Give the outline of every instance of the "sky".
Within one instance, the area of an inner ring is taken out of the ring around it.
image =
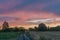
[[[21,27],[19,26],[23,27],[28,28],[30,27],[33,27],[41,23],[45,23],[47,25],[51,26],[55,26],[60,24],[60,0],[0,0],[0,25],[2,25],[5,20],[9,23],[10,27],[17,27],[15,26]]]

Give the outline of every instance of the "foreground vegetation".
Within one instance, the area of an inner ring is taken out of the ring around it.
[[[57,35],[60,34],[59,30],[60,31],[60,26],[59,25],[55,27],[51,27],[51,28],[48,26],[48,27],[44,23],[39,24],[38,27],[35,27],[35,28],[29,28],[29,29],[25,29],[25,28],[21,27],[20,28],[15,27],[15,28],[9,28],[9,26],[7,22],[4,22],[3,27],[2,27],[2,30],[0,30],[0,40],[16,40],[18,36],[18,38],[21,33],[24,33],[25,31],[29,31],[29,33],[26,33],[30,39],[33,39],[33,40],[51,40],[51,38],[50,37],[54,38],[53,37],[56,38],[57,36],[60,37],[60,35]],[[49,37],[48,39],[46,39],[46,37]],[[54,33],[53,31],[55,31]],[[56,31],[58,31],[57,33]],[[46,31],[48,31],[46,32]],[[40,34],[38,35],[38,34]],[[56,34],[55,33],[56,33]],[[54,34],[55,34],[55,35]],[[59,39],[60,40],[60,39]]]
[[[0,32],[0,40],[5,40],[12,39],[16,39],[18,35],[19,37],[20,33],[21,32]]]
[[[60,32],[58,31],[59,32],[55,31],[43,31],[45,32],[40,31],[42,32],[38,31],[40,32],[34,31],[28,31],[30,32],[26,32],[26,34],[28,37],[33,39],[34,40],[53,40],[51,39],[56,40],[60,40]],[[17,39],[21,34],[22,32],[0,32],[0,40],[17,40]],[[23,32],[23,33],[24,33],[25,32]]]
[[[31,31],[30,33],[32,38],[34,39],[32,40],[60,40],[60,32],[58,31],[46,31],[44,32],[40,31],[42,32]]]

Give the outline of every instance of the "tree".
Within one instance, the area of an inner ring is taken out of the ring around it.
[[[47,30],[47,26],[43,23],[41,23],[40,25],[39,23],[38,30],[39,31],[46,31]]]
[[[51,26],[50,31],[60,31],[60,26],[58,25],[56,27],[52,27]]]
[[[15,32],[19,31],[19,28],[15,27],[14,29],[14,33]]]
[[[60,25],[59,25],[55,27],[56,32],[57,31],[60,31]]]
[[[38,27],[37,28],[35,25],[34,30],[37,31]]]
[[[20,27],[19,30],[20,31],[24,31],[27,30],[23,27]]]
[[[34,31],[34,28],[29,28],[29,31]]]
[[[49,25],[47,28],[48,32],[50,29]]]

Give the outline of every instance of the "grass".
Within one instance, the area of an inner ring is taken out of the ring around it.
[[[56,31],[54,32],[50,31],[40,32],[33,31],[29,33],[31,34],[31,35],[34,39],[35,40],[60,40],[60,32]]]
[[[27,36],[29,36],[32,37],[33,39],[36,39],[36,40],[52,40],[52,39],[60,39],[60,32],[34,32],[32,31],[32,32],[27,32],[26,34],[27,34]],[[22,32],[0,32],[0,40],[15,40],[17,37],[19,37],[20,34],[22,34]],[[28,33],[28,34],[27,33]]]
[[[20,35],[20,32],[0,32],[0,40],[9,39],[18,38],[16,37]]]
[[[51,38],[47,38],[43,36],[42,37],[41,35],[39,40],[53,40]]]

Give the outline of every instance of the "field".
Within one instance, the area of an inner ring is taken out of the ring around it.
[[[20,32],[0,32],[0,40],[15,40],[20,34]]]
[[[42,38],[44,40],[44,39],[47,40],[60,40],[60,32],[30,32],[32,38],[33,36],[34,40],[40,40]]]
[[[60,40],[60,32],[52,32],[54,31],[50,32],[52,31],[48,32],[42,32],[30,31],[29,34],[30,32],[30,37],[34,39],[32,40]],[[17,36],[18,38],[21,33],[19,32],[0,32],[0,40],[17,40]],[[28,34],[28,33],[27,32],[27,34]]]

